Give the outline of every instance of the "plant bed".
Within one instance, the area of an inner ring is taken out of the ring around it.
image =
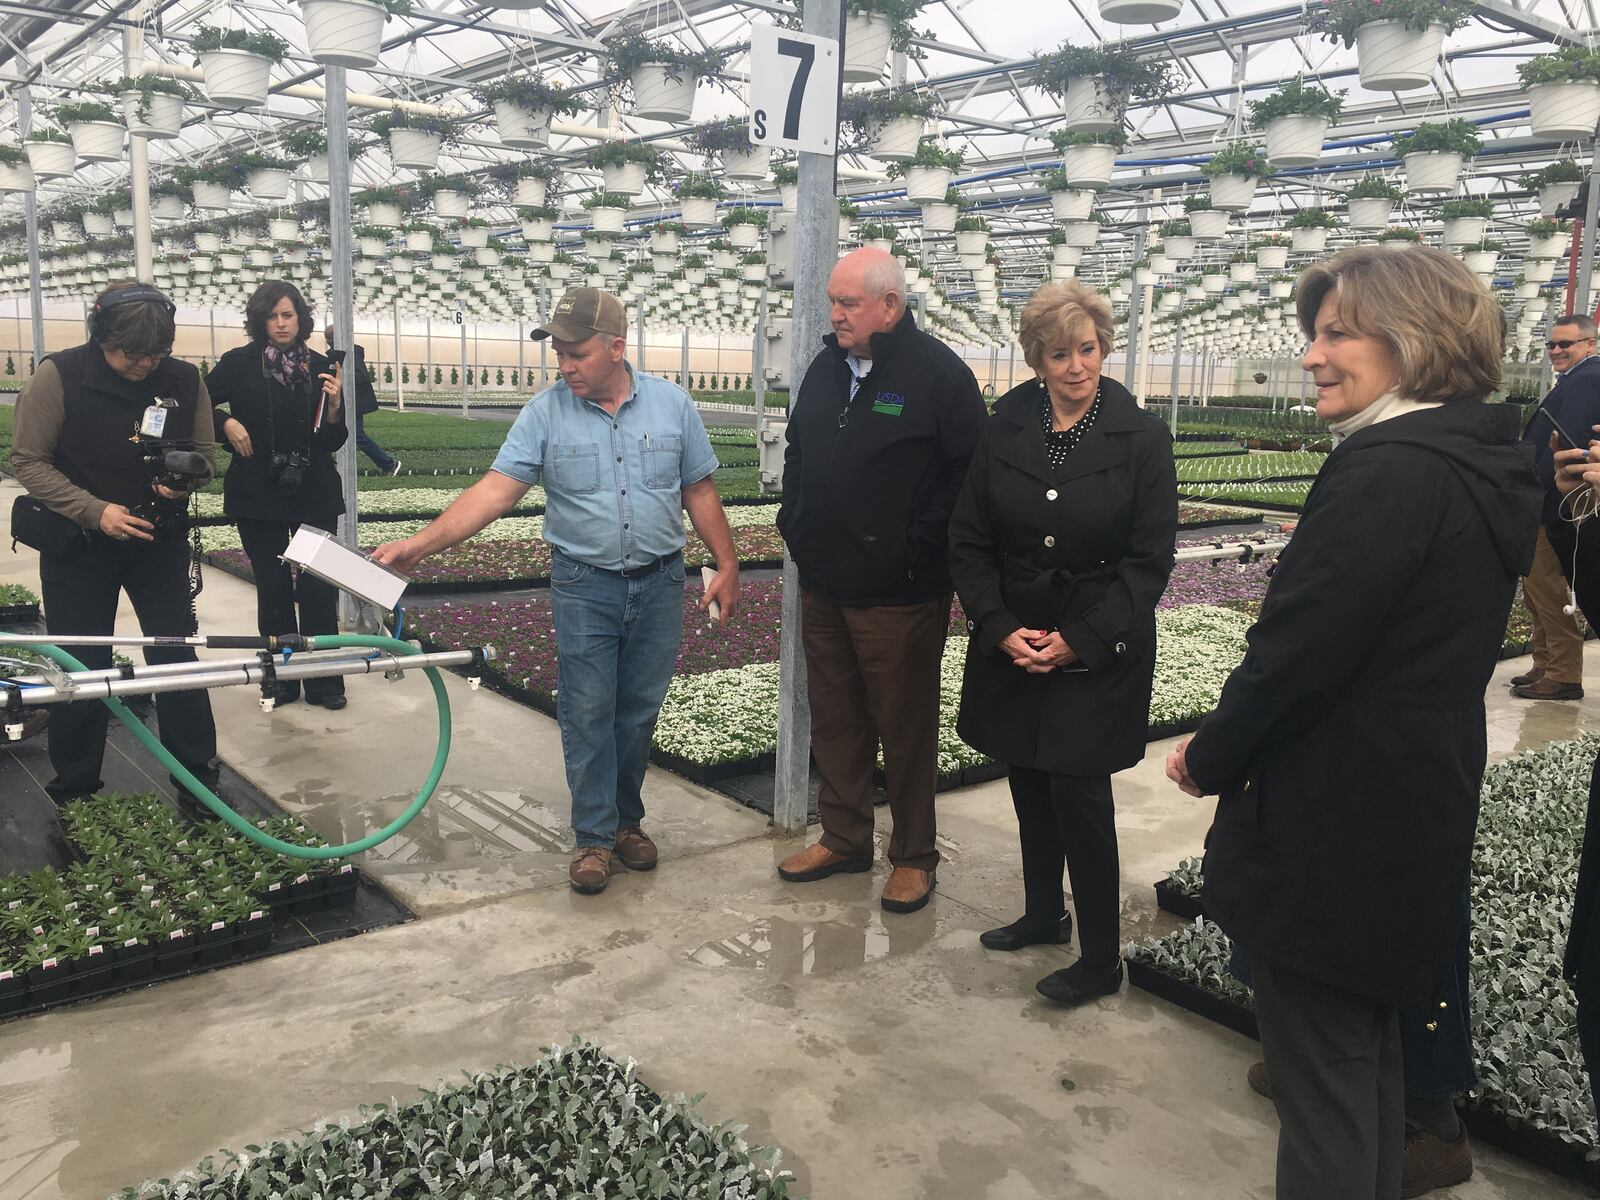
[[[1129,984],[1215,1023],[1259,1041],[1259,1033],[1253,1009],[1153,966],[1140,959],[1129,958],[1126,963]]]
[[[1200,897],[1183,890],[1168,878],[1155,882],[1154,889],[1158,908],[1184,920],[1202,919],[1206,913]]]

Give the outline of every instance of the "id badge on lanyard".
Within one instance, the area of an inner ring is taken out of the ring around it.
[[[163,439],[165,432],[165,424],[169,413],[178,406],[175,399],[157,397],[145,411],[139,427],[139,436],[155,439]]]

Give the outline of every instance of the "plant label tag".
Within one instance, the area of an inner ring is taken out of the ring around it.
[[[308,874],[300,874],[293,882],[297,884],[302,884],[308,882],[310,878]]]
[[[180,929],[169,932],[168,937],[169,941],[173,941],[180,940],[186,936],[185,931]]]
[[[219,920],[211,923],[210,927],[210,931],[215,932],[225,928],[225,923]]]
[[[135,947],[138,943],[138,939],[131,937],[124,940],[122,944],[125,948],[130,948]]]
[[[90,957],[94,957],[103,955],[103,947],[99,945],[95,945],[90,948],[88,953]]]
[[[54,958],[47,958],[42,961],[41,968],[48,970],[57,968],[58,964],[58,960]]]
[[[100,933],[100,930],[98,926],[90,926],[85,931],[86,935],[90,937],[98,937]]]
[[[267,887],[268,892],[276,892],[281,890],[281,883],[276,881],[271,883]]]
[[[262,910],[253,910],[250,914],[250,919],[253,921],[263,919],[265,914]]]
[[[4,970],[0,970],[0,981],[6,981],[14,978],[14,971],[10,969],[6,969]]]

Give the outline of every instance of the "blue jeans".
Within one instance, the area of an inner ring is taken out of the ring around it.
[[[645,817],[641,790],[658,713],[672,677],[682,633],[685,570],[681,556],[635,579],[591,567],[553,550],[550,586],[558,656],[557,715],[572,806],[571,821],[577,846],[613,847],[618,829],[639,825]]]
[[[356,439],[358,448],[382,471],[387,473],[392,471],[396,463],[395,458],[387,453],[364,429],[364,418],[358,414]]]

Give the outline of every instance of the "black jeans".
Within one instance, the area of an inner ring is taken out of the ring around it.
[[[338,589],[308,572],[295,572],[280,559],[298,525],[285,522],[239,519],[237,523],[243,548],[249,558],[256,583],[259,633],[264,636],[298,633],[302,635],[337,634]],[[306,700],[313,702],[345,693],[342,676],[305,680]],[[331,522],[305,521],[306,525],[332,533]],[[288,684],[291,694],[299,695],[299,684]]]
[[[1085,964],[1110,966],[1119,958],[1120,870],[1110,776],[1078,777],[1013,766],[1008,775],[1018,820],[1028,921],[1045,924],[1057,921],[1065,910],[1062,886],[1064,867],[1070,875],[1082,960]]]
[[[144,636],[186,636],[197,632],[189,586],[189,547],[181,533],[166,533],[153,542],[111,540],[96,534],[90,546],[66,556],[41,554],[40,571],[47,632],[54,634],[111,635],[114,631],[120,590],[128,593]],[[55,796],[93,792],[103,786],[101,776],[109,711],[99,700],[52,706],[47,747],[56,776],[46,788]],[[208,694],[204,690],[156,694],[160,741],[179,761],[204,782],[215,778],[216,733]],[[65,648],[92,670],[112,667],[113,650],[104,646],[70,646]],[[192,647],[150,647],[143,652],[148,665],[196,661]]]

